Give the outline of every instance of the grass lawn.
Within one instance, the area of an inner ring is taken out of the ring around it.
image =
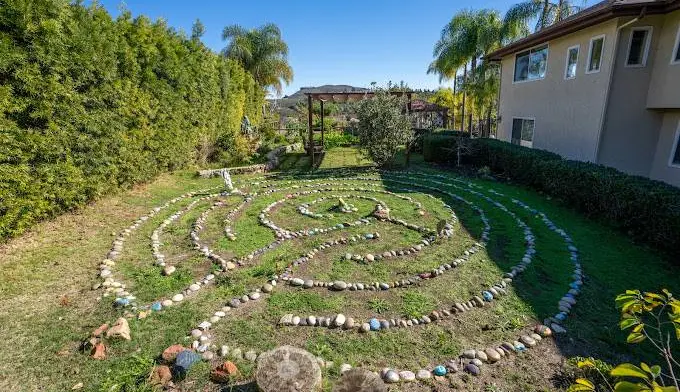
[[[279,282],[273,293],[234,309],[212,328],[213,344],[260,352],[286,343],[302,347],[333,365],[323,368],[325,390],[330,390],[343,363],[379,370],[385,366],[416,371],[458,356],[464,349],[496,346],[557,312],[557,302],[568,291],[573,268],[563,239],[532,214],[510,201],[514,197],[545,213],[558,226],[567,231],[578,248],[585,278],[579,301],[564,324],[568,331],[526,352],[483,367],[482,376],[472,377],[459,373],[444,380],[391,386],[390,391],[536,391],[565,390],[570,375],[564,360],[574,356],[595,356],[613,363],[625,361],[660,363],[646,347],[626,345],[613,297],[627,289],[677,291],[680,286],[680,269],[654,250],[631,243],[625,236],[590,220],[544,196],[512,184],[477,178],[463,178],[458,173],[426,165],[418,155],[412,156],[412,179],[398,172],[377,172],[353,147],[328,150],[317,172],[309,173],[309,158],[300,152],[285,155],[278,176],[247,175],[235,176],[235,186],[246,192],[257,191],[259,195],[231,220],[236,241],[224,237],[225,217],[241,201],[237,196],[220,197],[226,203],[210,212],[200,239],[224,258],[241,257],[275,240],[273,232],[257,221],[262,209],[281,199],[286,200],[268,213],[273,223],[292,230],[326,227],[370,215],[376,203],[353,195],[374,197],[389,206],[393,217],[433,229],[440,220],[451,217],[441,202],[450,204],[460,221],[453,223],[454,235],[416,253],[365,264],[345,259],[345,254],[381,254],[387,250],[407,248],[424,238],[422,234],[391,223],[375,221],[289,241],[246,262],[244,266],[216,278],[216,283],[195,293],[181,303],[141,320],[131,316],[132,341],[107,341],[107,360],[98,361],[79,351],[79,343],[104,322],[112,322],[124,312],[111,306],[112,297],[102,297],[103,290],[90,288],[99,281],[98,265],[105,257],[117,232],[154,207],[186,192],[220,185],[221,179],[197,179],[190,170],[163,175],[152,183],[101,199],[80,210],[34,226],[29,233],[0,246],[0,391],[65,391],[82,382],[85,391],[153,391],[146,380],[160,353],[171,344],[192,344],[186,334],[233,298],[247,294],[299,257],[328,240],[379,232],[380,238],[321,249],[314,258],[294,268],[293,275],[317,280],[357,282],[396,281],[429,271],[461,254],[479,239],[484,227],[481,216],[466,204],[439,191],[454,193],[484,210],[491,227],[488,245],[454,270],[412,286],[381,291],[332,291],[322,288],[302,289]],[[177,268],[177,273],[165,278],[154,264],[149,237],[162,221],[191,202],[187,198],[151,218],[128,237],[114,273],[143,304],[175,293],[215,268],[192,245],[188,235],[196,218],[215,200],[201,201],[162,232],[162,251]],[[477,295],[520,261],[527,247],[515,217],[527,224],[536,238],[536,258],[508,288],[509,293],[489,305],[426,325],[368,333],[322,328],[276,326],[284,314],[328,316],[341,312],[356,319],[418,317]],[[202,361],[178,385],[185,390],[221,390],[207,379],[211,364]],[[247,382],[253,374],[254,364],[244,359],[235,361]],[[334,216],[314,219],[298,213],[299,204],[310,203],[310,211]],[[337,212],[338,195],[359,209],[355,212]],[[334,188],[287,199],[286,195],[301,191]],[[514,216],[498,208],[492,201],[501,202]]]

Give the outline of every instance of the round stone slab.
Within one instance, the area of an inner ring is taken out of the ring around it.
[[[319,389],[321,382],[321,370],[315,357],[306,351],[292,346],[283,346],[264,353],[259,358],[255,377],[258,387],[264,392],[311,392]]]

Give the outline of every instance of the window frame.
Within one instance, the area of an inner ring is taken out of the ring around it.
[[[514,53],[513,70],[513,84],[517,84],[536,81],[545,79],[548,73],[549,64],[550,48],[549,43],[543,43],[532,47],[521,52]],[[530,79],[528,76],[528,69],[527,72],[527,79],[523,80],[516,80],[516,74],[517,58],[520,53],[528,52],[530,61],[531,57],[531,52],[538,48],[542,48],[544,46],[547,51],[546,62],[545,75],[542,77]]]
[[[678,26],[678,30],[676,34],[676,37],[672,53],[670,64],[673,65],[680,65],[680,23]]]
[[[624,67],[629,68],[643,68],[646,66],[649,52],[653,35],[653,26],[641,26],[639,27],[635,27],[630,30],[630,34],[628,46]],[[646,31],[647,33],[644,43],[641,62],[640,64],[629,64],[628,62],[632,45],[633,35],[635,31]]]
[[[603,61],[605,49],[606,39],[606,34],[603,34],[591,37],[589,45],[587,61],[585,65],[585,74],[594,74],[600,72]],[[589,70],[590,65],[592,60],[593,48],[595,40],[596,41],[600,39],[602,39],[602,51],[598,65],[598,68],[595,70]]]
[[[532,141],[524,141],[521,137],[521,130],[520,133],[520,141],[519,145],[524,147],[533,148],[533,142],[535,135],[535,129],[536,121],[535,117],[512,117],[512,121],[511,124],[514,125],[514,120],[529,120],[533,121],[532,137]],[[512,140],[512,125],[511,127],[511,142]]]
[[[673,144],[671,146],[671,150],[669,158],[668,165],[670,167],[676,168],[680,168],[680,162],[678,163],[673,162],[674,156],[675,156],[678,149],[680,149],[680,122],[679,120],[678,125],[678,126],[676,130]]]
[[[571,80],[576,78],[578,69],[578,61],[580,54],[580,44],[575,45],[571,46],[567,49],[567,54],[565,62],[565,68],[564,79],[567,80]],[[572,77],[568,77],[569,64],[569,55],[572,49],[576,49],[577,53],[576,54],[576,70],[573,76]]]

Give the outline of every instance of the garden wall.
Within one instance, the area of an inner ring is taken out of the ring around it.
[[[478,167],[488,166],[493,173],[506,176],[516,182],[559,199],[567,205],[590,217],[596,218],[626,233],[633,239],[647,244],[676,256],[680,256],[680,189],[658,181],[626,174],[615,169],[591,163],[567,160],[554,153],[523,147],[492,139],[474,139],[472,156],[467,157],[466,162]],[[453,145],[453,137],[444,140],[439,136],[425,144],[424,155],[427,161],[450,162],[454,157],[441,151],[442,146]]]
[[[100,195],[150,179],[162,172],[216,159],[225,162],[238,162],[251,152],[249,142],[240,134],[240,122],[245,113],[255,125],[260,121],[264,92],[241,66],[209,50],[195,37],[191,38],[170,28],[161,20],[153,22],[144,17],[132,18],[129,12],[124,12],[115,20],[99,5],[86,7],[79,2],[72,4],[67,0],[13,0],[0,5],[0,239],[19,234],[36,221],[82,205]]]

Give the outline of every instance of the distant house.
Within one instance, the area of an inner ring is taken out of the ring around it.
[[[680,186],[680,0],[608,0],[597,4],[569,18],[491,53],[486,59],[501,62],[501,79],[498,138],[515,144],[552,151],[570,159],[594,162],[613,167],[628,173],[645,176]]]

